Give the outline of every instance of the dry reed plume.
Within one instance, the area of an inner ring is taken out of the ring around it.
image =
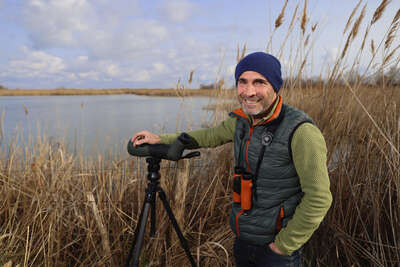
[[[278,16],[276,20],[275,21],[275,29],[280,27],[282,25],[285,12],[286,6],[287,8],[288,0],[286,0],[283,7],[282,7],[281,11]]]

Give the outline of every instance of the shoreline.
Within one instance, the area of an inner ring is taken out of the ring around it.
[[[0,90],[0,96],[50,96],[57,95],[61,96],[66,95],[102,95],[125,94],[129,94],[151,96],[180,97],[191,96],[196,96],[213,97],[218,95],[219,90],[213,89],[147,89],[138,89],[122,88],[120,89],[6,89]],[[223,91],[229,91],[228,89]]]

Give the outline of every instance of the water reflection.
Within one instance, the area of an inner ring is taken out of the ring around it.
[[[184,130],[200,128],[203,123],[209,120],[212,114],[201,108],[211,101],[205,97],[187,98],[183,101],[179,98],[138,96],[134,95],[100,95],[96,96],[38,96],[16,97],[0,97],[0,110],[5,114],[2,123],[3,136],[2,149],[18,137],[18,142],[27,143],[29,137],[44,136],[55,141],[63,140],[68,145],[68,149],[73,152],[81,152],[89,154],[107,150],[120,151],[124,153],[127,140],[135,132],[146,129],[156,132],[174,132],[178,130]]]

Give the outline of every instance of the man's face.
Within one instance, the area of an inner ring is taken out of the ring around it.
[[[277,95],[272,86],[264,76],[257,72],[251,71],[246,71],[241,74],[238,80],[237,88],[238,94],[238,99],[243,109],[247,114],[252,115],[257,115],[262,113],[268,109],[275,100]]]

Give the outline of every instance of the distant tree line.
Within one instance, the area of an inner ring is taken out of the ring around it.
[[[224,78],[222,78],[217,81],[209,84],[200,84],[200,89],[220,89],[224,86],[225,82]]]
[[[328,84],[331,86],[343,86],[347,83],[351,85],[359,85],[368,86],[375,87],[373,86],[386,87],[400,87],[400,68],[392,67],[385,72],[376,72],[367,76],[365,74],[364,76],[357,72],[348,72],[343,74],[338,78],[334,80],[328,80],[321,77],[315,77],[306,79],[297,77],[285,77],[283,80],[283,88],[318,88]],[[207,84],[200,84],[200,89],[222,89],[225,80],[221,79],[215,82]],[[236,85],[232,84],[232,85],[225,88],[229,89],[234,89]]]
[[[384,72],[377,72],[364,78],[358,73],[347,73],[345,77],[348,81],[350,84],[360,83],[364,85],[380,86],[391,87],[395,87],[400,86],[400,68],[395,67],[391,67],[388,71]]]
[[[342,86],[347,83],[350,85],[359,85],[373,87],[377,86],[380,87],[400,87],[400,68],[393,67],[385,72],[379,71],[369,75],[361,75],[359,72],[351,71],[344,73],[335,79],[324,79],[320,77],[309,78],[307,79],[295,77],[291,78],[291,77],[284,78],[283,87],[288,88],[310,88],[321,87],[328,84],[331,86]]]

